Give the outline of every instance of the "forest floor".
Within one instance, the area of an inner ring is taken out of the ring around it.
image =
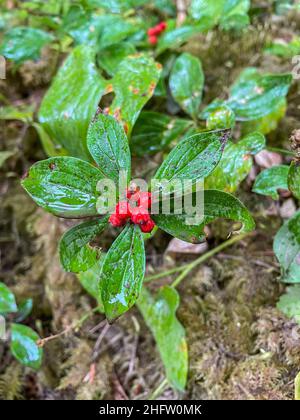
[[[300,326],[282,315],[276,308],[276,304],[285,287],[279,281],[280,271],[272,250],[273,237],[285,218],[297,210],[292,198],[283,194],[277,204],[270,199],[251,193],[252,173],[237,192],[252,212],[257,223],[256,232],[210,259],[190,273],[178,289],[182,299],[177,316],[186,329],[189,352],[189,376],[186,394],[180,395],[170,388],[159,388],[165,377],[163,368],[152,337],[137,309],[133,309],[110,327],[103,336],[103,314],[94,314],[77,330],[68,331],[68,327],[95,306],[95,302],[82,289],[75,275],[63,272],[58,261],[57,246],[60,236],[73,222],[55,218],[38,209],[20,186],[20,178],[32,163],[45,157],[35,132],[25,124],[13,122],[7,123],[0,122],[0,135],[3,139],[3,150],[14,150],[14,156],[0,173],[1,206],[0,210],[1,258],[0,278],[12,287],[18,299],[30,297],[34,299],[34,310],[28,322],[44,337],[67,330],[56,339],[45,344],[45,359],[41,370],[35,374],[13,360],[6,347],[0,347],[0,399],[156,399],[293,399],[294,379],[300,367]],[[300,23],[291,16],[289,21],[267,22],[260,27],[253,27],[250,33],[237,37],[216,32],[195,39],[183,48],[201,58],[206,76],[207,93],[205,101],[224,96],[228,87],[244,67],[255,66],[267,71],[279,72],[290,71],[290,64],[275,57],[262,55],[261,50],[268,36],[288,37]],[[7,81],[0,81],[0,87],[13,105],[28,104],[38,105],[53,74],[53,58],[45,51],[43,58],[36,63],[24,64],[16,75],[9,74]],[[173,244],[173,250],[167,249],[171,238],[160,233],[147,243],[147,272],[163,271],[195,258],[195,248],[188,254],[183,253],[178,243]],[[268,137],[269,144],[276,147],[288,148],[288,139],[293,129],[299,128],[299,83],[294,83],[289,95],[287,115]],[[209,228],[208,244],[210,249],[227,239],[229,230],[227,223],[219,222]],[[104,251],[114,238],[112,229],[100,240]],[[152,289],[173,279],[167,277],[149,284]],[[275,154],[268,154],[264,159],[283,159]],[[255,170],[269,162],[256,162]]]

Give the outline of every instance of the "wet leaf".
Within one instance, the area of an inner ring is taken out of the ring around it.
[[[145,271],[145,257],[144,242],[140,228],[136,225],[127,225],[114,242],[106,255],[102,268],[100,279],[100,286],[102,299],[107,319],[111,322],[129,310],[135,303],[138,298],[141,289]]]
[[[11,351],[15,358],[22,364],[26,366],[38,370],[40,367],[42,362],[43,350],[37,346],[37,342],[39,338],[38,334],[30,328],[26,326],[19,324],[12,324],[11,329],[11,343],[10,345]]]
[[[212,112],[209,115],[206,123],[207,125],[207,129],[209,130],[226,129],[233,128],[235,125],[235,114],[228,106],[224,105],[218,107]]]
[[[136,50],[133,44],[129,42],[120,42],[101,49],[98,55],[97,59],[98,65],[104,69],[108,74],[112,76],[116,73],[121,62],[129,56],[136,53]]]
[[[188,354],[185,331],[175,315],[179,305],[179,296],[177,291],[169,286],[163,286],[154,298],[147,289],[143,288],[139,299],[137,303],[138,307],[142,314],[147,325],[153,334],[164,365],[166,371],[166,375],[169,382],[174,388],[180,391],[184,391],[186,385],[188,368]]]
[[[230,90],[229,99],[223,103],[234,111],[237,120],[244,121],[250,121],[259,119],[278,110],[278,103],[283,101],[287,94],[292,81],[292,76],[289,74],[260,74],[256,68],[246,68],[241,74]],[[211,104],[202,112],[201,117],[207,119],[210,113],[215,111],[216,107],[220,106],[220,101],[216,100]]]
[[[202,94],[204,83],[204,75],[201,62],[198,58],[188,53],[182,53],[176,60],[171,71],[169,83],[171,93],[175,100],[182,108],[186,112],[193,118],[196,118],[198,114],[200,105],[202,101]]]
[[[127,171],[129,180],[131,175],[131,156],[127,138],[123,128],[113,117],[101,114],[98,114],[89,126],[87,137],[87,145],[90,153],[94,159],[103,175],[103,176],[112,179],[118,184],[120,171]]]
[[[109,11],[113,13],[119,13],[129,10],[127,9],[138,7],[148,2],[146,1],[148,0],[88,0],[88,3],[91,5],[104,8]]]
[[[226,130],[220,130],[222,131],[202,132],[191,137],[185,138],[171,151],[158,170],[155,176],[156,180],[163,180],[163,179],[171,181],[173,179],[182,180],[187,179],[195,181],[202,179],[209,175],[216,166],[220,160],[226,143],[230,135],[230,131]]]
[[[99,312],[104,312],[104,309],[100,294],[99,293],[99,286],[100,274],[105,257],[105,254],[101,254],[99,260],[90,268],[87,271],[76,274],[82,286],[87,292],[89,294],[97,301],[99,308]]]
[[[289,318],[294,318],[300,325],[300,285],[294,285],[292,286],[287,288],[286,293],[280,297],[280,299],[278,303],[277,304],[277,308],[282,312]]]
[[[171,143],[179,140],[193,124],[190,120],[171,117],[167,115],[151,111],[143,111],[140,115],[134,127],[131,139],[130,146],[133,153],[142,157],[146,154],[153,154],[164,149]]]
[[[248,14],[250,7],[250,0],[225,0],[225,3],[222,15],[221,14],[220,24],[222,28],[227,30],[230,29],[240,29],[248,25],[250,21]]]
[[[4,283],[0,282],[0,313],[4,314],[7,313],[17,312],[17,307],[14,294],[10,291],[10,290]]]
[[[210,175],[205,180],[205,189],[216,189],[228,192],[234,192],[242,181],[247,177],[253,165],[253,160],[251,156],[265,148],[265,139],[263,135],[259,133],[252,133],[235,144],[229,142],[225,147],[221,160],[218,165]]]
[[[68,152],[72,156],[90,160],[90,156],[86,144],[86,138],[88,126],[96,111],[99,102],[102,96],[106,91],[106,86],[107,82],[99,75],[94,62],[94,53],[89,47],[83,45],[75,48],[65,62],[55,78],[50,88],[43,99],[39,113],[39,120],[43,127],[50,137],[53,143],[62,145]]]
[[[200,32],[201,28],[196,25],[183,25],[177,28],[173,27],[167,30],[160,38],[158,44],[157,51],[159,55],[168,49],[175,49],[181,45],[186,42],[193,36]]]
[[[142,54],[136,54],[128,57],[120,63],[118,70],[111,82],[112,88],[115,94],[115,97],[109,110],[109,114],[114,115],[116,119],[123,122],[127,134],[130,135],[132,128],[144,106],[152,96],[159,79],[161,71],[161,65],[157,63],[149,56]]]
[[[279,200],[278,189],[288,190],[288,179],[289,167],[286,165],[276,165],[278,166],[273,166],[261,172],[256,178],[252,191],[259,194],[266,195],[271,197],[275,200]]]
[[[300,200],[300,163],[295,161],[293,161],[290,166],[290,168],[288,174],[288,187],[295,197]]]
[[[108,217],[103,217],[105,218],[85,222],[72,228],[65,233],[61,239],[59,245],[60,261],[65,271],[77,273],[85,271],[94,265],[99,257],[101,252],[99,248],[93,247],[89,244],[95,237],[101,234],[108,224]]]
[[[183,214],[163,214],[153,215],[152,217],[158,227],[173,236],[184,241],[194,243],[200,243],[206,238],[203,230],[206,225],[219,218],[228,219],[235,221],[241,222],[242,226],[239,232],[243,232],[252,231],[255,227],[255,223],[251,215],[245,206],[234,196],[225,192],[217,190],[204,190],[204,206],[201,214],[198,209],[196,210],[200,213],[194,215],[183,212]],[[200,218],[196,224],[189,224],[190,217]]]
[[[282,272],[282,281],[286,283],[300,283],[300,213],[299,211],[280,228],[275,237],[273,246],[275,254],[280,264]]]
[[[102,179],[102,175],[100,171],[89,163],[73,157],[59,157],[51,158],[35,163],[31,168],[27,176],[22,181],[23,187],[38,205],[56,216],[70,218],[79,218],[97,215],[96,205],[97,197],[97,182]]]
[[[15,322],[17,322],[18,323],[23,321],[31,314],[33,307],[33,300],[30,298],[23,300],[18,306],[17,317],[16,315]]]
[[[50,43],[54,38],[51,34],[39,29],[27,27],[15,27],[6,32],[3,39],[2,43],[0,47],[0,54],[9,59],[19,65],[28,60],[36,60],[39,58],[41,50],[44,46]]]

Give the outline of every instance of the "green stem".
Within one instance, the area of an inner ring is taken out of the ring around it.
[[[154,391],[148,399],[150,400],[154,400],[161,395],[161,394],[167,386],[168,384],[168,380],[166,379],[164,379],[161,383]]]
[[[249,232],[236,236],[235,236],[209,251],[192,262],[160,273],[147,277],[146,276],[145,283],[150,281],[159,279],[173,274],[179,272],[183,272],[177,278],[171,286],[176,287],[189,272],[194,268],[222,250],[243,239],[251,233],[247,233]]]
[[[283,154],[287,155],[294,156],[294,152],[287,150],[275,147],[267,147],[266,149],[269,151]]]

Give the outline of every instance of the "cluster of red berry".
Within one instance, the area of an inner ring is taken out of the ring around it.
[[[116,205],[115,212],[110,216],[109,221],[113,226],[118,227],[124,226],[129,220],[134,224],[139,225],[142,232],[146,233],[150,233],[156,225],[149,214],[149,210],[151,207],[151,193],[147,192],[135,192],[127,191],[127,199],[130,201],[121,201]],[[133,206],[130,204],[134,204]]]
[[[157,44],[158,40],[158,36],[167,28],[167,26],[166,22],[160,22],[160,23],[153,27],[148,29],[148,39],[149,43],[153,45]]]

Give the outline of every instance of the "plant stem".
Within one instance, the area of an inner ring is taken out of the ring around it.
[[[278,153],[292,156],[296,155],[294,153],[294,152],[287,150],[275,147],[267,147],[266,149],[269,151]]]
[[[159,279],[173,274],[178,272],[182,272],[173,283],[172,286],[175,287],[183,280],[190,271],[198,265],[205,261],[222,250],[230,246],[235,243],[240,241],[251,234],[249,232],[236,236],[235,236],[209,251],[192,262],[157,274],[150,276],[145,279],[145,283],[150,281]]]
[[[168,380],[166,379],[164,379],[161,383],[154,391],[150,396],[148,399],[151,400],[155,400],[164,390],[168,384]]]
[[[90,311],[84,314],[79,320],[65,328],[64,330],[57,334],[38,340],[37,344],[38,344],[39,347],[43,347],[46,343],[67,334],[68,333],[73,330],[76,330],[82,326],[88,318],[89,318],[96,312],[100,309],[102,309],[98,306],[96,307]]]
[[[178,286],[181,282],[194,268],[202,263],[214,255],[218,253],[222,250],[234,244],[235,243],[240,241],[250,234],[249,233],[245,233],[240,235],[232,237],[232,238],[224,242],[218,246],[201,256],[197,259],[191,263],[186,265],[183,271],[175,280],[171,285],[174,288]]]

